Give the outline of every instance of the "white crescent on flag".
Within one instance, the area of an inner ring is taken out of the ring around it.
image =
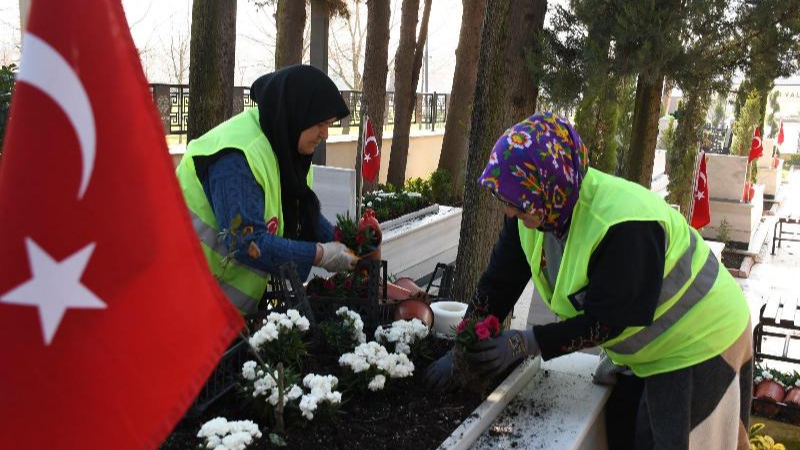
[[[24,34],[22,45],[22,57],[17,81],[27,83],[48,95],[64,111],[76,133],[80,145],[82,157],[82,175],[78,193],[79,200],[85,194],[93,170],[96,151],[96,133],[94,116],[89,98],[80,79],[65,59],[49,44],[30,32]]]
[[[378,155],[380,151],[377,145],[377,141],[375,136],[373,135],[369,135],[371,136],[368,136],[365,143],[365,147],[372,143],[373,144],[375,145],[376,151],[375,155],[377,156]]]

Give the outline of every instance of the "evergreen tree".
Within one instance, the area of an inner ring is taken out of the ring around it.
[[[712,114],[710,120],[713,126],[718,129],[723,127],[725,123],[726,109],[726,99],[725,95],[718,93],[714,98]]]
[[[779,130],[780,125],[776,118],[776,113],[780,113],[780,104],[778,101],[779,91],[775,90],[769,97],[769,113],[766,120],[767,126],[770,130],[767,137],[771,138],[775,138]]]
[[[740,112],[740,115],[734,124],[733,131],[734,136],[731,147],[731,155],[748,156],[755,128],[759,124],[761,115],[760,111],[761,105],[761,100],[759,92],[754,89],[749,94],[745,103]]]

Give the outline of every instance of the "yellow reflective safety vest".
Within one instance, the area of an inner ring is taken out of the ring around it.
[[[212,155],[226,148],[240,149],[245,156],[252,173],[264,192],[264,220],[277,236],[283,236],[284,228],[281,197],[280,174],[276,157],[269,142],[260,127],[258,109],[253,107],[224,122],[190,143],[176,171],[180,185],[203,250],[209,265],[224,292],[237,308],[244,313],[255,311],[267,285],[269,273],[244,264],[229,255],[235,250],[226,245],[211,207],[195,170],[194,157]],[[309,187],[311,184],[311,174],[314,170],[309,170]]]
[[[534,284],[545,303],[563,320],[583,314],[580,306],[588,284],[588,267],[590,258],[611,226],[625,221],[658,221],[664,229],[667,246],[662,288],[652,324],[645,327],[628,327],[617,337],[601,345],[615,364],[628,366],[638,376],[643,377],[676,370],[694,365],[719,355],[735,342],[748,325],[750,313],[742,291],[729,273],[718,261],[697,231],[688,226],[683,216],[668,205],[661,197],[637,184],[590,168],[582,184],[572,218],[555,286],[549,284],[540,264],[544,239],[543,232],[525,227],[520,219],[518,223],[521,244],[530,265]],[[619,282],[624,283],[627,277],[621,272]]]

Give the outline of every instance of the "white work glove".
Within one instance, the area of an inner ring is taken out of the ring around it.
[[[349,270],[353,270],[359,259],[352,251],[343,244],[339,242],[330,242],[326,243],[318,243],[322,250],[322,255],[318,266],[323,268],[331,272],[339,272]]]
[[[618,374],[628,374],[631,372],[625,367],[614,364],[607,354],[602,353],[600,357],[600,361],[593,375],[593,383],[599,385],[612,386],[616,384]]]

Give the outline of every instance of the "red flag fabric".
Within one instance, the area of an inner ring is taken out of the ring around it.
[[[119,0],[37,0],[32,2],[28,28],[23,36],[22,58],[9,120],[0,175],[0,417],[0,430],[4,448],[27,449],[80,448],[94,450],[150,450],[159,446],[188,407],[241,325],[241,318],[218,287],[207,266],[174,175],[163,132]]]
[[[753,138],[751,143],[751,147],[748,158],[748,163],[762,156],[763,152],[762,136],[759,127],[756,127]]]
[[[364,141],[362,171],[362,177],[370,182],[374,182],[378,175],[380,167],[380,153],[371,120],[367,118],[365,126],[363,143]]]
[[[691,220],[691,224],[694,228],[699,229],[710,223],[710,214],[709,191],[707,179],[706,159],[704,151],[700,153],[700,164],[694,191],[694,203]]]
[[[777,143],[779,146],[783,144],[784,140],[784,133],[783,126],[783,122],[781,119],[779,131],[777,137]]]

